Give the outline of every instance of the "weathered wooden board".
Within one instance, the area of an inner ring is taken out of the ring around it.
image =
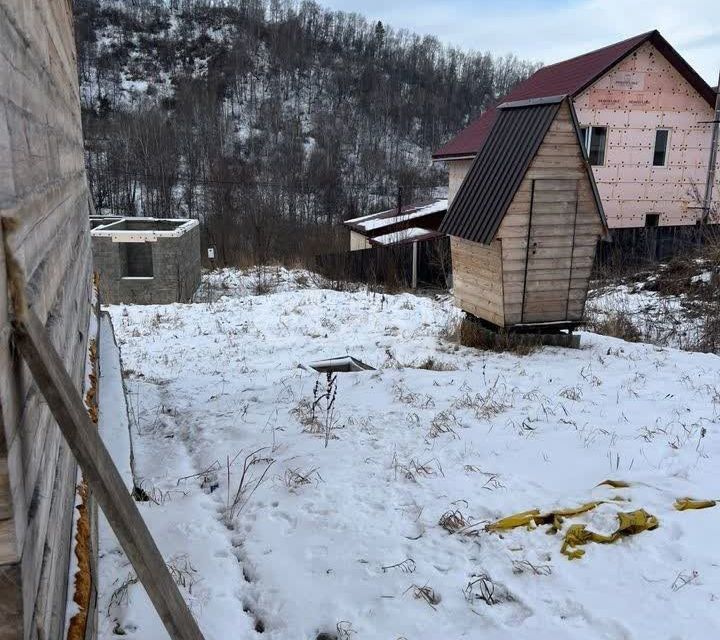
[[[453,262],[453,284],[457,305],[466,311],[495,324],[502,325],[503,317],[502,265],[502,250],[499,240],[488,246],[452,237],[451,246]]]
[[[536,270],[532,275],[528,274],[527,283],[538,282],[547,282],[545,283],[556,282],[560,277],[561,273],[566,273],[566,269],[557,269],[550,268],[542,270]],[[523,269],[511,272],[504,272],[504,284],[511,284],[522,283],[526,281]],[[582,271],[573,264],[573,277],[577,277],[579,281],[590,277],[592,265],[583,265],[584,271]]]
[[[603,229],[599,223],[582,223],[578,222],[576,232],[578,236],[594,236],[596,243]],[[501,239],[504,241],[509,238],[527,238],[527,220],[525,220],[525,225],[516,225],[503,227]],[[552,225],[537,229],[533,232],[536,237],[563,237],[567,235],[567,230],[559,225]]]
[[[47,322],[50,339],[62,357],[75,387],[81,388],[84,373],[89,307],[91,260],[88,229],[88,192],[85,172],[71,2],[67,0],[12,0],[0,3],[0,215],[14,220],[15,228],[10,238],[0,229],[0,527],[9,532],[8,544],[0,544],[0,638],[60,638],[64,627],[65,601],[69,563],[69,535],[74,487],[74,460],[64,446],[53,418],[11,341],[6,274],[5,242],[9,243],[28,279],[27,295],[42,321]]]
[[[0,565],[0,639],[5,640],[15,640],[22,637],[21,633],[23,625],[22,616],[22,595],[18,587],[21,582],[21,571],[19,563],[13,564]]]
[[[71,548],[73,509],[75,501],[75,483],[77,467],[74,457],[65,442],[61,442],[49,516],[49,523],[53,523],[48,529],[46,548],[48,556],[42,566],[34,626],[48,638],[58,637],[64,629],[65,617],[61,607],[66,606],[68,589],[67,570]]]

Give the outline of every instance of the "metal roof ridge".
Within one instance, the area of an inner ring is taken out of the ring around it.
[[[496,109],[506,109],[537,106],[552,104],[557,104],[561,102],[566,98],[568,94],[558,94],[558,95],[526,99],[515,101],[504,102],[496,107]]]

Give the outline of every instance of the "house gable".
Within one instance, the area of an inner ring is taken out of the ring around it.
[[[576,96],[641,46],[648,42],[652,43],[673,67],[709,106],[714,106],[715,92],[663,37],[657,30],[654,30],[550,66],[543,67],[525,81],[516,86],[501,102],[520,100],[563,94]],[[474,156],[486,140],[497,116],[496,107],[490,107],[477,119],[434,153],[433,158],[437,160],[453,160]]]
[[[575,97],[574,104],[581,125],[607,127],[607,144],[604,165],[592,167],[610,227],[643,227],[647,213],[659,214],[660,225],[693,225],[701,214],[695,192],[702,193],[706,182],[713,109],[706,99],[653,42],[647,41]],[[653,166],[653,153],[657,129],[667,129],[669,138],[665,166]]]

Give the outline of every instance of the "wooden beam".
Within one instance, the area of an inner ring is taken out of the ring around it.
[[[166,628],[172,640],[203,640],[203,636],[169,571],[146,525],[88,414],[81,397],[65,369],[61,359],[47,336],[46,329],[31,308],[25,308],[13,318],[16,345],[27,364],[61,431],[82,470],[85,478]]]

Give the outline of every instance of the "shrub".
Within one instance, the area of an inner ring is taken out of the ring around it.
[[[617,310],[595,318],[588,322],[587,326],[589,330],[595,333],[622,339],[629,342],[640,342],[642,339],[642,333],[632,321],[629,312]]]

